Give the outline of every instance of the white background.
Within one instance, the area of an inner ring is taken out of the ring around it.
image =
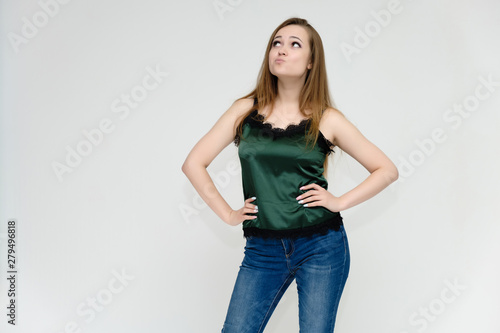
[[[157,1],[74,1],[50,7],[52,16],[44,14],[42,1],[1,1],[0,223],[0,332],[220,332],[244,248],[241,227],[228,227],[199,200],[180,167],[191,148],[235,100],[253,89],[270,34],[282,21],[295,15],[307,19],[323,37],[331,94],[338,108],[400,167],[400,179],[375,198],[342,213],[351,248],[351,270],[340,305],[336,332],[412,333],[416,332],[497,333],[500,329],[499,213],[497,209],[499,196],[500,88],[499,2],[494,0],[459,1],[401,0],[383,26],[374,17],[391,6],[389,1],[239,1],[235,0]],[[231,144],[208,168],[233,209],[241,207],[243,199],[236,148]],[[329,172],[330,191],[339,196],[366,178],[367,172],[345,153],[336,153]],[[7,220],[18,221],[16,327],[7,324]],[[292,284],[269,322],[266,332],[298,332],[296,286]],[[122,96],[142,91],[147,93],[129,113],[113,111]],[[58,178],[53,165],[67,165],[68,150],[79,148],[85,155]],[[82,132],[95,130],[107,118],[113,128],[90,144]],[[154,89],[147,91],[140,87],[149,70],[163,72]],[[466,103],[471,111],[455,114],[452,107]],[[371,36],[366,46],[359,43],[366,28]],[[358,51],[349,55],[341,50],[349,45]],[[38,24],[27,39],[29,22]],[[440,142],[429,143],[437,130]],[[490,80],[495,83],[488,89],[482,82]]]

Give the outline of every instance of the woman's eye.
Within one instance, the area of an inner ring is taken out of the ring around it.
[[[276,45],[282,42],[279,41],[274,41],[273,44],[273,46],[278,46]],[[300,43],[297,42],[293,42],[292,45],[298,45],[296,46],[301,47]]]

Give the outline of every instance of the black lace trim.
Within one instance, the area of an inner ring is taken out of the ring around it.
[[[309,123],[309,119],[304,119],[297,124],[290,124],[285,128],[281,128],[273,127],[271,123],[265,122],[265,118],[263,115],[259,114],[257,110],[254,110],[251,114],[250,118],[249,123],[271,131],[275,134],[276,137],[289,136],[302,132],[305,132]]]
[[[319,133],[318,144],[325,152],[329,156],[332,152],[335,153],[334,149],[335,145],[323,135],[321,131]]]
[[[247,124],[262,129],[262,136],[271,138],[274,140],[281,137],[291,137],[299,133],[304,133],[305,135],[310,124],[310,119],[304,119],[297,124],[290,124],[285,128],[276,128],[272,126],[272,124],[264,121],[265,117],[257,112],[259,111],[254,109],[244,121],[243,125]],[[320,132],[319,133],[318,144],[325,152],[328,155],[335,151],[332,149],[336,146],[330,141]],[[236,134],[234,141],[235,146],[239,146],[241,138]]]
[[[254,236],[264,238],[286,238],[307,237],[311,237],[315,235],[325,235],[328,231],[332,230],[338,231],[343,223],[340,213],[332,219],[322,223],[308,227],[292,229],[281,230],[259,229],[261,228],[251,227],[243,228],[243,236],[246,238]]]
[[[272,126],[272,124],[264,121],[264,116],[258,113],[258,110],[255,110],[250,113],[248,117],[244,120],[243,125],[247,124],[262,129],[262,137],[269,137],[274,140],[278,138],[285,137],[291,137],[299,133],[306,133],[308,124],[309,124],[309,119],[303,119],[300,123],[296,124],[290,124],[285,128],[276,128]],[[238,146],[240,142],[240,137],[236,134],[234,141],[235,145]]]

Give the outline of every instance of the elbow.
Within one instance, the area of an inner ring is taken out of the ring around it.
[[[202,164],[198,163],[195,161],[194,161],[188,157],[184,162],[181,168],[181,170],[185,175],[189,177],[193,172],[194,169],[199,170],[198,167],[206,168],[207,167]]]
[[[396,166],[393,164],[390,169],[389,167],[388,173],[388,177],[391,183],[395,182],[399,177],[399,172]]]
[[[397,168],[393,163],[389,164],[379,168],[378,171],[380,176],[383,180],[385,186],[388,186],[394,182],[399,178],[399,172]]]
[[[189,159],[186,159],[183,164],[181,168],[181,171],[186,175],[188,175],[189,171],[191,167]]]

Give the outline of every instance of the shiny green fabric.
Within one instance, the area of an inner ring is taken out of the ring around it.
[[[323,175],[323,164],[327,155],[331,152],[330,144],[321,133],[315,146],[306,146],[305,132],[310,124],[306,120],[297,125],[290,126],[285,130],[271,128],[270,124],[262,122],[262,116],[255,111],[244,122],[242,134],[238,144],[238,152],[241,164],[244,199],[256,197],[254,204],[258,205],[257,219],[243,221],[243,228],[256,228],[266,230],[285,230],[307,228],[333,220],[339,220],[340,216],[339,212],[333,212],[323,207],[305,207],[297,202],[296,197],[307,191],[298,189],[302,186],[315,183],[327,189],[329,184]]]

